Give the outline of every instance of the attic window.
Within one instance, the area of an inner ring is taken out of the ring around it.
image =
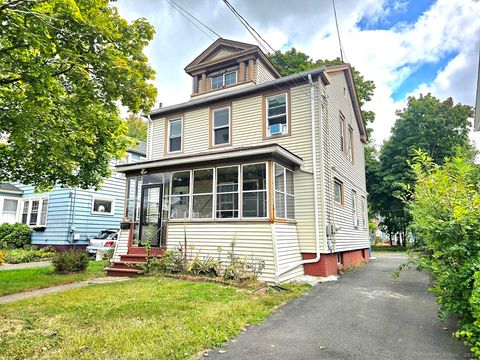
[[[237,81],[237,71],[231,71],[220,75],[214,76],[211,79],[212,83],[211,86],[212,90],[224,87],[225,86],[232,85],[236,83]]]

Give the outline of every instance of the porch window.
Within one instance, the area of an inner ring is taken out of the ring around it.
[[[238,202],[239,192],[239,166],[233,166],[229,167],[225,167],[217,168],[217,201],[216,218],[238,218],[239,214],[238,208],[239,200]]]
[[[267,194],[266,163],[259,164],[243,165],[242,170],[243,179],[242,200],[243,209],[242,210],[242,217],[247,218],[263,218],[267,216]]]
[[[266,98],[267,118],[266,120],[267,124],[267,135],[269,136],[289,133],[288,132],[287,93],[277,95],[271,96]]]
[[[181,151],[182,149],[182,133],[183,121],[182,117],[177,119],[173,119],[168,121],[168,151],[169,153]]]
[[[92,207],[91,212],[92,214],[103,215],[114,215],[114,198],[107,197],[93,196],[92,201]]]
[[[230,107],[226,107],[222,108],[213,110],[212,114],[213,122],[212,126],[213,130],[213,145],[222,145],[230,143]]]
[[[189,218],[189,206],[190,184],[190,171],[183,171],[179,172],[172,172],[170,203],[170,218],[175,219],[185,219]]]
[[[294,202],[294,180],[293,171],[290,170],[278,164],[275,164],[275,216],[279,218],[295,219]]]
[[[194,180],[193,187],[193,208],[192,217],[197,219],[200,218],[206,218],[211,219],[213,216],[213,169],[202,169],[200,170],[194,170],[193,175]]]
[[[16,222],[16,218],[18,206],[18,200],[14,199],[4,199],[3,203],[2,216],[0,223],[1,222],[11,223],[15,223]]]

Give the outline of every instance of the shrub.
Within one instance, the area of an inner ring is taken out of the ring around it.
[[[197,275],[219,276],[221,272],[220,263],[212,258],[208,257],[201,259],[197,253],[194,258],[188,263],[187,267],[187,271]]]
[[[22,248],[31,243],[31,231],[32,231],[28,225],[19,223],[13,224],[9,224],[5,223],[0,225],[0,247],[8,249]]]
[[[2,265],[5,261],[5,252],[4,250],[0,250],[0,265]]]
[[[88,265],[89,259],[88,254],[82,251],[72,250],[61,252],[56,253],[56,254],[52,261],[56,273],[63,274],[78,272],[82,272],[86,270]]]
[[[53,257],[57,253],[49,248],[45,248],[38,250],[33,246],[28,247],[30,248],[22,249],[3,250],[4,256],[4,261],[11,264],[23,263],[41,260],[45,260]]]

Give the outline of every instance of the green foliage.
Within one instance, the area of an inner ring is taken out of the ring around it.
[[[146,141],[147,139],[148,126],[146,122],[141,117],[133,115],[129,115],[125,120],[128,128],[127,133],[128,136],[137,141]]]
[[[52,261],[56,273],[61,274],[66,274],[78,272],[82,272],[86,270],[89,262],[88,254],[82,251],[72,250],[62,252],[58,252],[55,256]]]
[[[125,106],[133,113],[148,112],[153,105],[157,91],[150,82],[154,77],[154,72],[142,50],[154,36],[154,28],[144,19],[138,19],[129,24],[107,0],[88,0],[12,1],[0,0],[0,55],[0,158],[0,182],[18,182],[35,185],[39,189],[48,189],[59,183],[65,186],[87,188],[101,184],[102,179],[110,175],[109,161],[114,158],[122,158],[131,143],[127,135],[127,125],[119,116],[118,104]]]
[[[0,265],[1,265],[5,263],[5,259],[6,251],[4,250],[0,250]]]
[[[213,259],[213,258],[209,257],[203,258],[205,259],[200,258],[197,253],[194,258],[187,264],[186,270],[196,275],[218,276],[221,274],[221,270],[219,261]]]
[[[435,295],[440,306],[440,315],[443,319],[451,314],[459,317],[462,325],[457,335],[463,337],[477,355],[480,355],[480,305],[479,301],[480,243],[480,175],[479,168],[468,159],[460,158],[447,159],[442,167],[433,163],[433,159],[425,153],[416,152],[415,162],[412,167],[416,180],[415,192],[408,204],[413,218],[412,226],[418,240],[419,253],[413,258],[421,268],[429,271],[433,281],[432,291]]]
[[[28,262],[45,260],[53,258],[56,254],[56,251],[49,248],[36,249],[35,247],[25,248],[26,249],[21,248],[8,250],[4,250],[3,253],[4,261],[11,264],[26,263]]]
[[[308,55],[293,48],[284,52],[279,51],[269,55],[269,59],[282,76],[285,76],[327,65],[339,65],[344,63],[338,58],[331,60],[313,60]],[[362,107],[372,98],[375,88],[374,82],[370,80],[366,80],[356,69],[352,67],[353,77],[354,75],[355,88],[360,105]],[[367,125],[373,122],[375,118],[375,112],[362,110],[363,119]]]
[[[32,230],[28,225],[20,223],[10,224],[5,223],[0,225],[0,248],[11,249],[18,248],[22,248],[31,243],[31,234]]]
[[[148,261],[137,266],[144,274],[149,275],[165,273],[179,273],[184,272],[185,268],[185,262],[184,257],[182,252],[178,250],[166,250],[161,257],[154,257],[150,256]]]

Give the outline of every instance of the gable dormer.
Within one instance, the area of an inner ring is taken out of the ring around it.
[[[215,92],[239,86],[245,86],[263,83],[280,77],[280,75],[270,62],[267,57],[258,46],[246,43],[230,40],[220,38],[213,43],[188,65],[185,67],[185,71],[192,77],[192,97],[207,94],[211,94]]]

